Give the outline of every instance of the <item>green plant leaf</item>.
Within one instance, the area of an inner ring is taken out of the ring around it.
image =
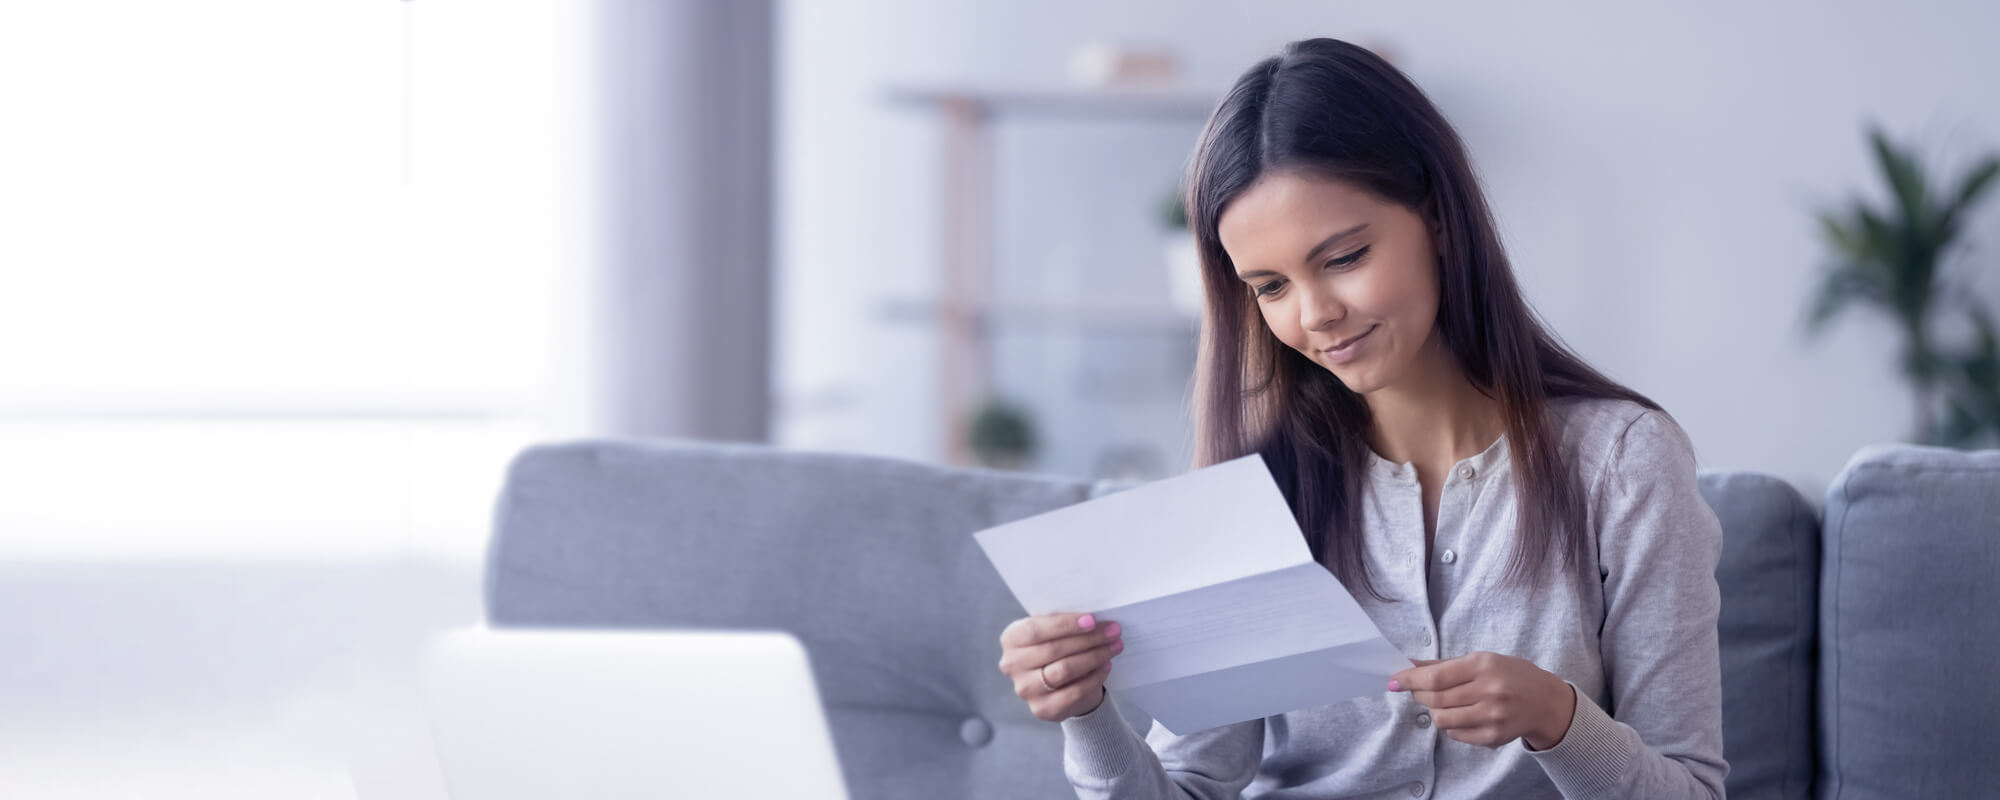
[[[2000,175],[2000,157],[1988,156],[1983,162],[1971,169],[1962,181],[1959,189],[1955,194],[1953,200],[1954,206],[1962,206],[1976,201],[1993,185],[1996,175]]]
[[[1890,309],[1906,325],[1921,314],[1928,292],[1927,277],[1911,267],[1906,233],[1894,222],[1857,200],[1853,207],[1854,218],[1859,224],[1862,256],[1851,263],[1863,272],[1871,273],[1885,290]]]
[[[1947,240],[1956,236],[1960,221],[1979,203],[1983,196],[1993,185],[1996,175],[2000,175],[2000,158],[1989,156],[1967,171],[1961,180],[1957,191],[1953,192],[1941,212],[1942,220],[1940,233]]]
[[[1937,428],[1932,434],[1932,439],[1940,445],[1955,448],[1963,448],[1975,440],[1983,427],[1975,414],[1952,399],[1948,399],[1946,412],[1936,424]]]
[[[1984,306],[1975,303],[1967,306],[1968,317],[1975,330],[1974,342],[1970,352],[1948,357],[1943,365],[1943,395],[1951,417],[1940,432],[1951,435],[1954,446],[1967,446],[1979,440],[2000,440],[2000,337],[1990,313]]]
[[[1824,238],[1838,254],[1850,260],[1865,260],[1869,258],[1866,242],[1866,233],[1857,226],[1833,211],[1821,211],[1816,214]]]
[[[1879,127],[1871,127],[1868,134],[1879,167],[1890,184],[1903,218],[1913,229],[1922,230],[1928,214],[1925,177],[1915,158],[1908,152],[1900,149],[1889,140]]]
[[[1963,370],[1974,390],[1982,389],[1996,401],[2000,403],[2000,334],[1996,334],[1996,326],[1988,310],[1983,306],[1974,304],[1968,307],[1968,313],[1975,329],[1975,342],[1973,350],[1963,361]]]
[[[1817,335],[1831,319],[1849,306],[1858,303],[1876,306],[1887,312],[1894,313],[1889,291],[1883,284],[1880,273],[1855,263],[1835,267],[1824,274],[1804,320],[1805,330],[1808,336]]]

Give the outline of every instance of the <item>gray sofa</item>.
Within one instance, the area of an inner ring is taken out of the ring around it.
[[[790,452],[752,445],[666,440],[602,440],[533,446],[513,460],[499,501],[486,578],[487,617],[496,626],[783,628],[808,647],[850,790],[855,798],[1052,798],[1073,796],[1062,774],[1060,729],[1032,717],[997,670],[998,632],[1022,612],[970,536],[973,531],[1081,501],[1118,487],[1048,476],[938,467],[867,456]],[[1971,453],[1887,445],[1861,450],[1834,481],[1822,506],[1780,480],[1754,473],[1703,473],[1702,492],[1724,523],[1721,632],[1729,795],[1736,798],[2000,797],[2000,451]],[[1135,708],[1119,706],[1136,730],[1151,725]]]

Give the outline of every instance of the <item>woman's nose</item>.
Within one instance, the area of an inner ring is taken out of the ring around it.
[[[1316,287],[1309,290],[1302,289],[1299,293],[1301,301],[1300,313],[1302,326],[1308,330],[1318,330],[1330,327],[1344,317],[1346,313],[1345,305],[1339,301],[1331,290],[1321,287]]]

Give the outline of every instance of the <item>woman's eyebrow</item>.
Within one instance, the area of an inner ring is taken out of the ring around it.
[[[1361,223],[1345,230],[1334,233],[1309,250],[1302,260],[1302,264],[1314,261],[1322,254],[1346,238],[1360,233],[1368,227],[1368,223]],[[1277,275],[1277,272],[1269,270],[1255,270],[1245,273],[1239,273],[1239,278],[1246,281],[1266,275]]]

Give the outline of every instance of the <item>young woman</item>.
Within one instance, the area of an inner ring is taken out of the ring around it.
[[[1717,624],[1720,523],[1698,493],[1691,442],[1660,406],[1591,369],[1547,331],[1522,298],[1459,137],[1409,78],[1367,50],[1336,40],[1295,41],[1242,76],[1209,119],[1188,174],[1188,208],[1201,253],[1208,305],[1196,378],[1197,467],[1259,452],[1276,477],[1316,559],[1329,568],[1416,666],[1392,677],[1383,694],[1177,736],[1156,724],[1143,739],[1120,717],[1102,685],[1122,647],[1116,622],[1066,612],[1019,619],[1001,634],[1001,668],[1039,719],[1062,723],[1066,773],[1081,798],[1567,797],[1722,798],[1724,787]]]

